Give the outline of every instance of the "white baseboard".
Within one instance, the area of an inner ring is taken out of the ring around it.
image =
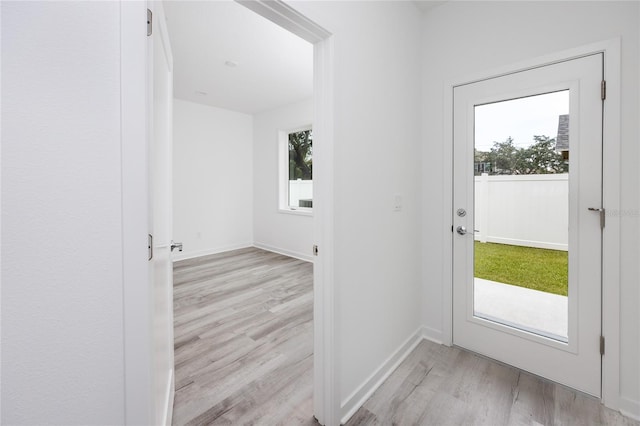
[[[442,334],[442,330],[437,330],[430,327],[425,326],[421,326],[421,336],[426,340],[439,344],[443,344]]]
[[[172,368],[169,373],[169,377],[166,390],[165,401],[165,406],[163,410],[164,415],[163,416],[164,418],[161,424],[167,426],[172,426],[172,421],[173,409],[175,393],[175,384],[174,369]]]
[[[620,401],[620,412],[625,416],[635,420],[640,421],[640,401],[635,401],[621,396]]]
[[[342,402],[340,411],[341,415],[341,424],[345,424],[366,401],[397,368],[423,339],[422,327],[420,328],[401,344],[399,348],[376,369],[353,393]]]
[[[173,258],[173,262],[189,259],[210,255],[217,254],[229,251],[251,247],[254,245],[251,242],[247,243],[240,244],[221,247],[206,249],[194,251],[182,252],[174,253]]]
[[[267,244],[255,242],[253,244],[254,247],[268,251],[299,259],[304,261],[313,262],[313,256],[310,254],[305,254],[276,247],[271,246]]]

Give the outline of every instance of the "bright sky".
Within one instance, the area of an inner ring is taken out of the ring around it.
[[[557,137],[558,115],[569,114],[569,90],[563,91],[479,106],[475,107],[475,147],[480,151],[490,151],[494,141],[503,142],[510,136],[517,147],[527,147],[533,144],[533,135],[545,135],[553,138]]]

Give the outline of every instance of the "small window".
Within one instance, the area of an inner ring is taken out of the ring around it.
[[[281,181],[280,208],[288,211],[311,212],[313,205],[313,133],[309,125],[305,127],[280,133],[281,167]]]

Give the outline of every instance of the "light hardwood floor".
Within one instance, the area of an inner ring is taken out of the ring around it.
[[[508,425],[615,425],[636,426],[640,424],[604,407],[598,400],[514,368],[456,348],[423,341],[419,345],[348,422],[346,426],[361,425],[485,425],[489,426]]]
[[[281,425],[314,424],[312,400],[312,300],[313,276],[311,263],[253,248],[177,262],[174,266],[174,303],[176,388],[173,425],[246,424]]]
[[[174,409],[174,425],[317,425],[312,416],[312,264],[257,249],[249,248],[175,263],[174,270],[176,393]],[[635,422],[605,408],[595,399],[521,371],[459,349],[423,341],[355,414],[346,425],[611,425],[640,426],[640,422]]]

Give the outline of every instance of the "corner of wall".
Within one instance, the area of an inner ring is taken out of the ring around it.
[[[423,339],[439,344],[444,344],[443,335],[442,331],[423,325],[421,328],[421,335]]]
[[[286,249],[276,247],[266,244],[254,241],[253,246],[254,247],[279,254],[290,257],[309,262],[313,262],[313,257],[312,255]]]
[[[229,251],[237,250],[245,248],[252,247],[252,242],[242,242],[244,243],[232,244],[234,245],[221,246],[200,250],[190,251],[174,254],[172,258],[173,262],[176,262],[184,260],[191,259],[199,257],[212,255]]]
[[[340,414],[341,424],[345,424],[356,412],[373,394],[410,354],[424,338],[423,328],[419,328],[406,339],[367,379],[350,395],[341,403]]]

